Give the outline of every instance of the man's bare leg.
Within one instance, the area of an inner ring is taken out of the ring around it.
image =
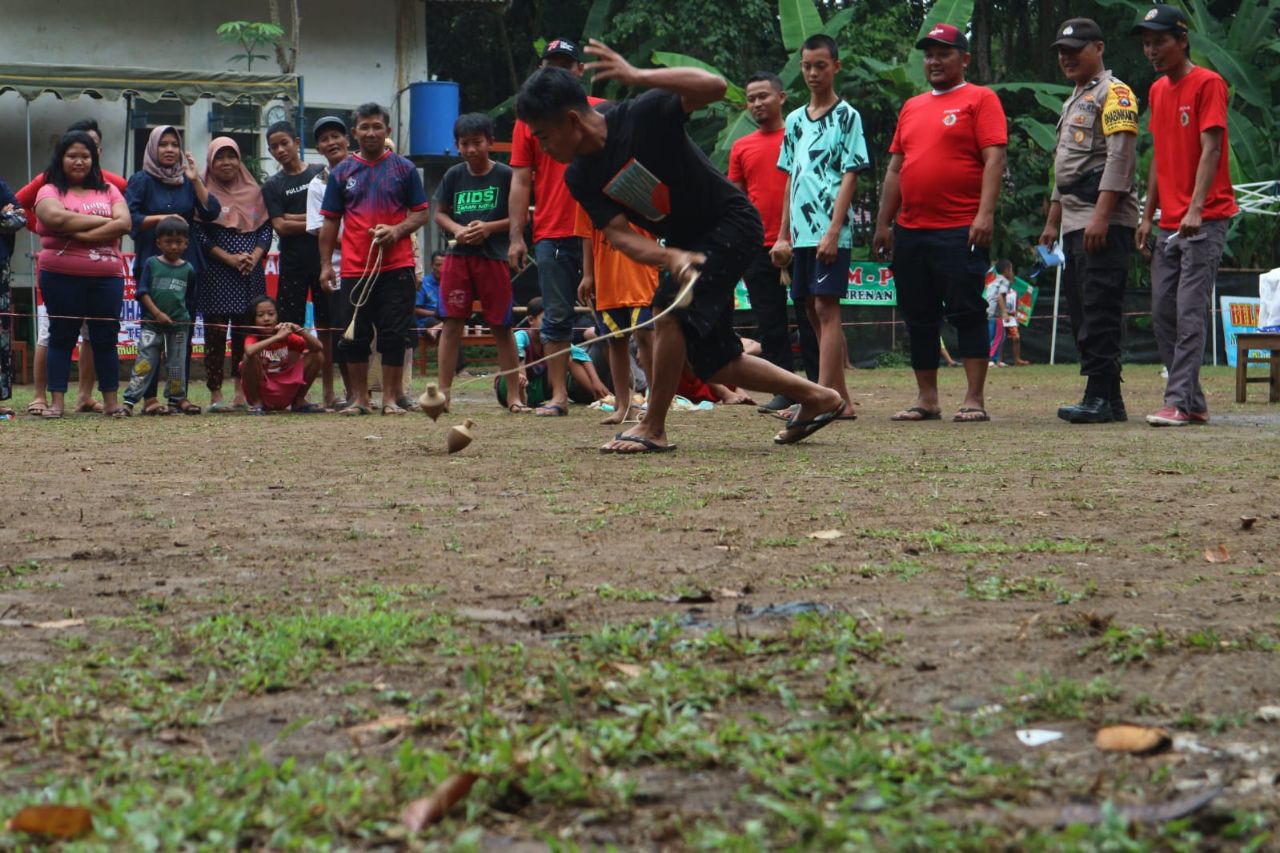
[[[985,381],[989,366],[987,358],[964,358],[963,361],[967,384],[966,393],[962,407],[972,411],[958,415],[961,420],[980,420],[985,412]],[[936,370],[934,374],[936,380]]]
[[[97,405],[93,398],[93,392],[97,377],[92,348],[87,340],[79,344],[78,379],[78,393],[76,411],[91,411],[99,412],[103,409]]]
[[[671,403],[675,396],[680,375],[683,369],[687,355],[684,333],[679,320],[673,316],[669,315],[659,319],[656,325],[653,364],[650,376],[650,389],[648,406],[640,422],[621,434],[645,439],[660,447],[667,445],[665,422]],[[644,446],[633,441],[626,441],[615,438],[602,446],[601,450],[606,452],[631,453],[646,450]]]
[[[29,412],[38,413],[49,407],[49,400],[47,388],[47,367],[48,349],[47,345],[37,345],[35,350],[33,372],[34,392],[32,402],[29,407]]]
[[[538,408],[537,414],[554,414],[550,407],[558,405],[563,412],[568,412],[568,389],[567,391],[570,341],[546,341],[544,345],[544,353],[548,358],[547,365],[548,377],[551,387],[551,399]]]
[[[439,340],[437,357],[439,380],[439,389],[448,401],[451,397],[451,386],[455,375],[458,351],[460,347],[465,320],[447,317],[443,322],[443,328]],[[516,379],[512,377],[508,379],[508,386]]]
[[[612,378],[615,401],[615,410],[600,421],[603,425],[614,425],[624,423],[631,407],[632,385],[632,375],[629,348],[629,336],[611,339],[607,342],[609,364]]]
[[[818,416],[832,412],[839,406],[847,406],[837,391],[810,381],[794,373],[782,369],[759,357],[741,355],[710,378],[711,382],[777,394],[781,394],[798,403],[801,407],[795,417],[796,421],[811,421]],[[786,436],[791,430],[784,429],[780,437]]]
[[[836,391],[848,405],[842,417],[851,419],[856,417],[846,380],[845,368],[848,362],[847,343],[841,323],[839,298],[833,296],[819,295],[808,300],[806,307],[818,338],[819,348],[819,384]]]

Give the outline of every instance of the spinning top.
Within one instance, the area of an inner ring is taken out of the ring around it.
[[[700,270],[687,263],[675,272],[675,277],[680,289],[675,305],[679,308],[685,308],[692,302],[693,289],[700,275]]]
[[[439,392],[437,386],[433,384],[428,384],[426,391],[417,399],[422,412],[430,417],[433,421],[437,420],[440,414],[447,408],[448,400],[443,394]]]
[[[471,443],[473,439],[470,429],[474,426],[474,422],[470,419],[466,419],[462,425],[458,425],[450,428],[447,434],[447,447],[449,455],[455,453],[463,449]]]

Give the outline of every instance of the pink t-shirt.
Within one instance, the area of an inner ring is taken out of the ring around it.
[[[37,231],[41,238],[41,250],[38,257],[40,270],[84,277],[122,277],[124,270],[117,240],[101,243],[87,243],[71,240],[48,229],[43,222],[38,222]],[[63,194],[54,185],[44,185],[36,195],[36,206],[45,199],[58,199],[70,213],[111,217],[114,205],[125,201],[118,189],[109,184],[105,190],[88,190],[82,193],[72,191]]]

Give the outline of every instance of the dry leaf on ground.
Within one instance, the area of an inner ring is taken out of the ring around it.
[[[620,674],[630,678],[637,678],[644,674],[645,668],[640,665],[614,662],[610,664],[610,667]]]
[[[1207,548],[1203,554],[1205,561],[1212,563],[1223,563],[1228,562],[1230,558],[1230,554],[1225,545],[1220,544],[1215,547]]]
[[[833,529],[813,531],[806,536],[809,538],[819,540],[832,540],[840,538],[844,536],[843,532]]]
[[[1171,745],[1171,737],[1168,731],[1162,728],[1123,724],[1101,728],[1096,735],[1095,744],[1098,749],[1104,751],[1115,751],[1140,754],[1156,751]]]
[[[37,623],[32,626],[38,629],[53,630],[68,629],[66,628],[77,627],[85,625],[85,619],[64,619]]]
[[[355,725],[347,728],[346,732],[358,746],[366,736],[392,732],[398,732],[413,725],[414,719],[407,715],[391,715],[364,723]]]
[[[27,806],[6,823],[6,829],[11,832],[20,832],[66,839],[77,838],[90,832],[93,828],[92,814],[87,808],[55,805]]]
[[[453,806],[466,797],[479,775],[467,772],[453,775],[440,784],[428,797],[413,801],[402,811],[401,822],[412,832],[419,832],[426,826],[439,822]]]

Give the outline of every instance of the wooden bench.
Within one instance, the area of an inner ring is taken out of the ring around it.
[[[1237,355],[1236,376],[1236,403],[1246,402],[1248,383],[1269,383],[1269,403],[1280,402],[1280,333],[1241,333],[1236,336]],[[1269,364],[1269,372],[1268,376],[1248,377],[1248,367],[1252,364]],[[1249,358],[1252,349],[1267,350],[1268,356],[1260,358]]]
[[[13,360],[13,384],[23,385],[28,383],[28,345],[26,341],[13,340],[11,344],[11,349]]]

